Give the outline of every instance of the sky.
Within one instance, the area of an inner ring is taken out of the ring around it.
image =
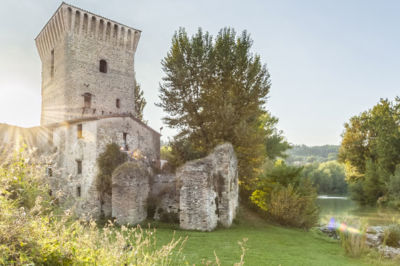
[[[153,104],[158,101],[159,85],[163,76],[161,61],[170,48],[172,35],[180,27],[185,27],[189,34],[194,34],[199,27],[215,36],[222,27],[232,27],[239,33],[246,29],[254,41],[252,51],[260,55],[270,72],[272,84],[266,109],[279,119],[278,127],[290,143],[311,145],[340,144],[344,124],[349,118],[370,108],[382,98],[393,99],[400,94],[400,1],[354,0],[291,0],[260,1],[252,0],[242,1],[192,0],[69,0],[68,3],[135,28],[142,30],[135,60],[136,79],[141,84],[147,103],[143,116],[156,131],[162,126],[163,141],[177,132],[162,125],[163,110]],[[0,21],[0,122],[27,127],[39,125],[41,100],[41,63],[33,40],[61,3],[55,0],[1,0]]]

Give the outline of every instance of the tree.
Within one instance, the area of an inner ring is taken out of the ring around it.
[[[310,180],[317,189],[319,194],[338,195],[343,195],[347,193],[347,184],[345,180],[346,177],[345,174],[344,166],[336,161],[328,161],[328,162],[308,164],[309,165],[304,166],[304,169],[302,173],[303,178],[309,178]]]
[[[350,186],[353,192],[353,196],[363,203],[374,204],[379,200],[386,198],[388,191],[388,185],[390,176],[394,174],[396,166],[400,164],[400,98],[398,97],[392,102],[384,98],[371,109],[351,118],[349,123],[345,123],[345,131],[342,136],[342,141],[339,153],[339,160],[345,163],[347,180],[355,185]]]
[[[249,186],[254,179],[266,155],[265,141],[266,137],[266,131],[260,117],[266,114],[264,107],[270,87],[270,77],[266,67],[262,64],[259,56],[251,53],[252,40],[245,30],[239,37],[233,29],[225,28],[220,31],[214,40],[210,34],[199,29],[195,35],[190,38],[184,29],[180,28],[172,38],[172,46],[166,57],[162,61],[162,65],[165,75],[160,86],[160,101],[159,105],[168,114],[163,120],[170,127],[178,129],[178,133],[171,145],[172,153],[177,157],[176,161],[180,163],[206,155],[218,144],[224,142],[231,142],[237,154],[239,163],[239,174],[242,185]]]
[[[143,92],[139,83],[135,82],[134,93],[135,110],[135,114],[137,118],[141,120],[143,122],[147,123],[147,121],[144,121],[143,118],[143,112],[147,102],[146,101],[144,97]]]
[[[272,160],[273,160],[279,157],[282,158],[286,158],[287,156],[286,151],[292,147],[286,140],[284,136],[282,131],[277,130],[276,126],[279,120],[279,119],[273,116],[269,112],[265,112],[265,114],[261,115],[259,119],[260,119],[261,123],[265,131],[265,145],[267,153],[267,157]]]

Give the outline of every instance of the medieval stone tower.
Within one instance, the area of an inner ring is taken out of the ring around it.
[[[140,31],[65,3],[62,3],[41,31],[35,40],[42,63],[42,96],[41,131],[46,137],[46,145],[51,147],[55,152],[55,160],[49,166],[47,172],[51,187],[51,192],[60,191],[66,200],[76,206],[78,214],[90,214],[95,217],[101,214],[111,215],[111,198],[100,197],[95,183],[98,173],[97,159],[108,144],[115,143],[131,157],[140,156],[149,166],[158,164],[160,157],[160,134],[136,118],[134,98],[135,77],[134,64],[134,57],[140,36]]]
[[[213,230],[219,223],[229,228],[238,208],[238,184],[237,161],[232,144],[224,144],[215,148],[214,152],[205,158],[187,163],[179,168],[176,174],[158,170],[160,163],[160,134],[141,121],[136,117],[134,96],[135,80],[134,58],[141,32],[135,29],[65,3],[62,3],[35,39],[42,65],[42,97],[41,126],[27,130],[41,152],[47,168],[46,174],[50,187],[49,193],[57,195],[58,202],[68,208],[72,207],[77,215],[95,218],[103,216],[114,216],[117,222],[133,224],[140,222],[148,216],[147,202],[158,202],[154,207],[154,218],[161,219],[176,220],[185,229],[208,231]],[[104,152],[109,144],[115,144],[128,155],[129,160],[114,170],[112,176],[105,177],[100,174],[97,160]],[[107,190],[98,183],[109,177]]]
[[[134,114],[134,88],[135,84],[134,57],[141,31],[135,29],[64,3],[62,4],[44,27],[35,40],[42,63],[42,104],[41,125],[46,125],[84,117],[115,114]]]

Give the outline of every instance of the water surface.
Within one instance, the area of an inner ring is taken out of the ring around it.
[[[355,202],[348,197],[332,196],[323,195],[318,197],[317,203],[320,208],[320,219],[322,224],[327,224],[332,217],[337,221],[341,222],[356,223],[365,223],[369,225],[384,225],[391,224],[395,222],[400,222],[400,212],[391,209],[378,207],[360,206]]]

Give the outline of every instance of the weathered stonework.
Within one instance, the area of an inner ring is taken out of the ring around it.
[[[46,171],[52,194],[56,195],[61,205],[74,208],[76,214],[89,218],[97,218],[102,215],[115,217],[119,224],[135,224],[144,220],[148,214],[148,204],[150,200],[154,206],[154,218],[177,222],[178,216],[181,228],[208,231],[213,230],[218,223],[229,228],[235,215],[238,204],[238,190],[237,161],[232,145],[224,144],[215,148],[214,152],[205,158],[190,162],[178,169],[176,175],[169,172],[155,175],[153,168],[161,167],[160,160],[160,134],[136,118],[134,96],[135,81],[134,57],[140,36],[140,31],[67,4],[63,2],[35,40],[42,63],[42,103],[41,126],[27,129],[0,124],[0,146],[3,150],[0,154],[0,160],[5,160],[7,151],[21,146],[20,137],[33,146],[38,147],[38,154],[48,154],[51,159],[45,161]],[[129,155],[129,161],[115,169],[112,178],[112,194],[101,198],[96,187],[96,180],[98,173],[97,159],[110,143],[115,143]],[[170,168],[165,164],[164,170]]]
[[[118,167],[113,173],[112,178],[112,217],[116,217],[116,222],[120,224],[136,224],[141,222],[147,218],[147,201],[150,189],[149,184],[150,174],[143,163],[139,161],[134,162],[127,162]]]
[[[151,189],[149,198],[154,207],[154,217],[150,217],[156,220],[160,220],[168,222],[178,222],[179,204],[179,192],[176,186],[176,179],[175,175],[171,173],[169,174],[164,173],[162,174],[158,174],[152,177],[151,185]]]
[[[210,155],[204,158],[189,162],[178,169],[176,174],[178,183],[180,188],[180,227],[184,229],[194,230],[209,231],[215,229],[218,223],[229,228],[236,214],[236,210],[238,206],[238,188],[237,159],[231,144],[223,144],[216,147]]]
[[[124,25],[70,5],[62,3],[55,13],[35,39],[37,48],[42,62],[42,108],[41,125],[46,125],[86,117],[115,114],[134,114],[134,106],[133,99],[135,83],[134,56],[142,31]],[[106,62],[105,72],[99,71],[101,59]],[[84,105],[84,94],[90,95],[91,101]],[[118,107],[116,103],[117,99],[121,100]]]
[[[77,215],[89,215],[96,218],[103,214],[107,216],[112,214],[111,197],[105,197],[101,205],[95,181],[98,171],[96,160],[104,150],[107,144],[116,143],[131,157],[139,158],[155,166],[160,158],[160,135],[135,117],[134,89],[135,85],[134,57],[141,32],[138,30],[70,5],[62,3],[36,38],[36,44],[42,63],[42,103],[41,126],[46,132],[45,137],[50,145],[54,147],[57,153],[55,162],[50,167],[54,169],[49,179],[53,191],[59,191],[64,195],[66,205],[74,205]]]

